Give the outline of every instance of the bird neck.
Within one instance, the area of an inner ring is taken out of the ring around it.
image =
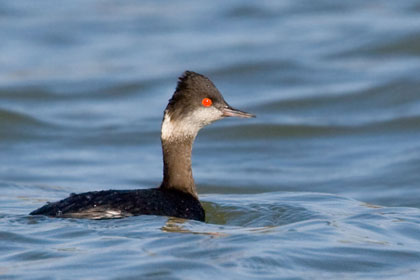
[[[177,129],[171,126],[177,125],[171,121],[170,118],[165,114],[162,126],[162,132],[161,136],[163,157],[163,181],[161,185],[162,189],[183,191],[182,192],[190,194],[198,199],[198,197],[192,173],[191,161],[192,147],[196,134],[191,135],[180,133],[182,134],[175,133],[167,134],[168,131],[177,131]]]
[[[197,194],[192,173],[191,160],[192,147],[194,139],[192,138],[186,138],[182,139],[176,139],[166,140],[162,139],[163,163],[163,181],[160,187],[164,189],[178,190],[192,195],[197,198]]]

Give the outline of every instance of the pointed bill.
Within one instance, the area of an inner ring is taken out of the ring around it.
[[[233,117],[250,118],[255,118],[256,116],[256,115],[248,113],[245,112],[231,107],[228,105],[222,109],[223,117]]]

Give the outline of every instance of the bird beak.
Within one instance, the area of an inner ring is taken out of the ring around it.
[[[222,116],[225,117],[234,117],[249,118],[253,118],[257,117],[253,114],[247,113],[246,112],[235,109],[228,105],[226,105],[226,106],[222,108]]]

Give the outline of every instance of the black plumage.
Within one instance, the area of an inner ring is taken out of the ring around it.
[[[157,189],[119,190],[112,190],[88,192],[79,194],[73,194],[67,198],[53,203],[49,203],[38,209],[30,213],[30,215],[43,215],[55,217],[70,218],[88,218],[93,219],[116,218],[120,218],[138,215],[159,215],[176,217],[201,221],[205,221],[205,213],[199,201],[191,195],[177,190],[167,190],[159,188]]]

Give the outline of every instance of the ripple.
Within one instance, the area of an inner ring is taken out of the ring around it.
[[[47,124],[33,117],[26,114],[8,110],[0,108],[0,129],[2,129],[6,130],[18,127],[26,127],[24,128],[33,127],[43,127],[47,126]]]
[[[43,134],[45,130],[54,127],[52,124],[46,122],[27,114],[8,110],[0,108],[0,143],[3,142],[10,141],[23,142],[28,139],[33,140],[39,139],[44,137]]]
[[[1,99],[11,101],[9,100],[22,101],[41,101],[52,100],[57,96],[52,92],[45,88],[39,87],[33,87],[35,86],[29,87],[0,88],[0,95]]]
[[[0,238],[3,240],[7,240],[7,242],[13,243],[17,243],[21,244],[23,243],[28,244],[26,243],[33,244],[39,243],[40,240],[35,238],[30,237],[20,234],[10,232],[6,232],[2,231],[1,233],[0,231]]]
[[[270,192],[270,193],[247,195],[229,195],[219,196],[210,203],[206,203],[205,207],[207,215],[207,221],[210,223],[220,223],[228,225],[247,227],[265,227],[286,225],[313,219],[325,219],[334,213],[319,213],[311,202],[318,201],[316,202],[324,201],[324,207],[329,207],[333,208],[337,204],[345,205],[346,202],[349,207],[354,207],[355,201],[338,196],[324,194],[304,193],[294,194],[296,193],[276,193]],[[212,198],[212,195],[207,195],[203,198],[205,202],[207,197]],[[305,207],[306,204],[311,204],[310,208]],[[336,209],[333,211],[341,211]]]
[[[384,84],[380,84],[366,89],[352,92],[336,93],[325,94],[324,93],[313,96],[275,101],[271,101],[254,107],[255,109],[267,112],[286,112],[290,111],[297,112],[310,110],[312,111],[317,110],[328,109],[335,113],[337,108],[342,112],[346,110],[352,110],[363,111],[377,108],[383,110],[394,108],[397,106],[405,105],[420,104],[420,98],[415,89],[419,87],[420,83],[418,80],[403,79],[389,82]]]
[[[398,38],[394,38],[385,42],[379,41],[380,42],[375,41],[366,46],[362,46],[361,48],[354,49],[345,53],[340,53],[339,56],[364,56],[368,55],[375,56],[382,56],[389,55],[394,56],[403,55],[418,56],[420,53],[420,33],[411,33],[402,35]]]
[[[212,139],[235,140],[233,139],[250,140],[279,139],[298,138],[305,138],[329,136],[338,136],[364,134],[369,134],[373,135],[379,133],[416,133],[420,127],[420,116],[404,117],[383,121],[375,121],[367,124],[359,125],[337,125],[329,124],[323,125],[311,124],[264,124],[242,125],[232,126],[228,128],[211,128],[206,132],[206,136]]]

